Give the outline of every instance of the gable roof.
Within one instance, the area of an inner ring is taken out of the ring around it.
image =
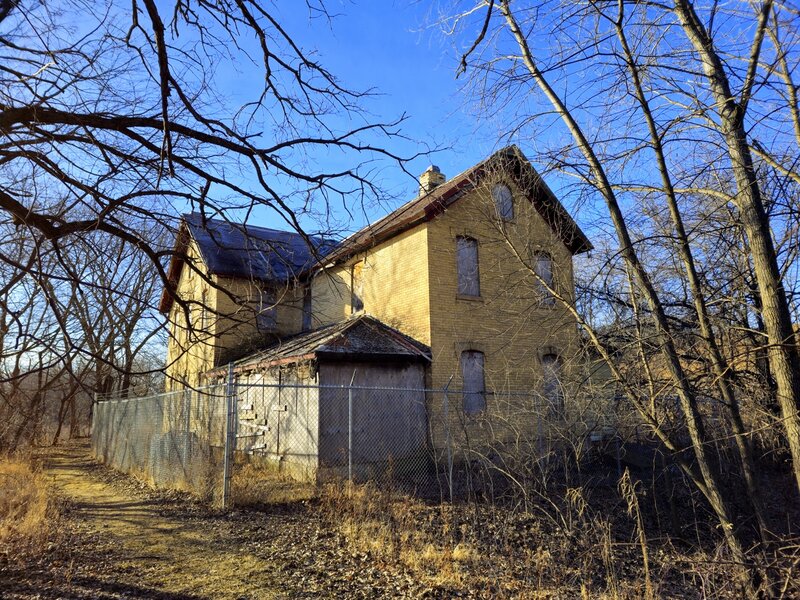
[[[559,236],[573,255],[593,249],[590,241],[516,145],[511,145],[496,152],[485,160],[405,204],[376,222],[365,227],[345,240],[326,256],[326,260],[331,263],[343,261],[423,222],[432,220],[469,191],[475,189],[486,176],[501,170],[512,178],[532,203],[542,217]]]
[[[224,220],[205,218],[197,212],[183,216],[168,276],[173,291],[178,283],[190,237],[195,240],[204,261],[212,274],[231,277],[284,282],[304,276],[325,264],[342,262],[422,223],[433,219],[475,187],[486,177],[501,170],[516,183],[544,219],[574,255],[593,249],[592,244],[517,146],[512,145],[498,151],[467,170],[405,204],[374,223],[363,228],[340,243],[318,236],[304,236],[296,232],[289,232],[248,225],[234,224]],[[166,288],[162,294],[158,310],[166,314],[172,306],[173,297]]]
[[[428,346],[387,325],[371,315],[361,314],[349,319],[306,332],[285,338],[269,346],[234,363],[234,368],[236,372],[319,358],[325,358],[330,360],[343,359],[393,360],[431,361],[431,352]],[[225,366],[208,372],[207,376],[223,375],[227,372]]]
[[[198,213],[190,213],[182,216],[175,248],[168,275],[170,285],[174,288],[179,281],[190,239],[194,240],[202,258],[210,274],[235,278],[253,279],[266,282],[287,282],[318,263],[315,256],[322,256],[336,246],[336,242],[317,236],[304,236],[296,232],[290,232],[249,225],[236,224],[220,219],[212,219]],[[165,314],[171,309],[173,299],[168,291],[164,289],[158,309]]]

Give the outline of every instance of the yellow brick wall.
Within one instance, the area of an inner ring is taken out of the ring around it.
[[[317,274],[311,282],[312,306],[312,329],[341,321],[350,316],[350,267],[346,265],[339,265],[325,269]]]
[[[443,214],[428,224],[428,240],[432,363],[427,385],[438,390],[449,384],[451,390],[445,410],[443,393],[431,394],[429,398],[430,430],[436,447],[441,448],[444,440],[449,439],[455,452],[464,446],[476,447],[498,443],[504,448],[515,441],[547,438],[549,429],[561,422],[541,396],[543,372],[541,355],[553,352],[560,356],[564,364],[563,381],[569,381],[570,364],[578,346],[578,333],[575,320],[557,301],[554,306],[542,305],[535,279],[528,269],[534,265],[530,259],[534,251],[545,251],[553,257],[555,288],[570,299],[574,296],[572,256],[564,244],[512,181],[488,180],[455,203]],[[462,387],[460,360],[461,352],[469,349],[483,351],[485,363],[486,409],[478,415],[468,416],[463,413],[463,396],[457,393]],[[457,286],[456,236],[466,236],[478,240],[480,298],[459,298]],[[514,197],[514,220],[502,223],[497,217],[490,189],[498,181],[509,185]]]
[[[217,342],[215,360],[217,364],[230,358],[226,351],[233,351],[238,354],[263,346],[267,340],[294,334],[300,332],[302,321],[302,288],[287,285],[273,290],[276,310],[274,335],[265,334],[257,328],[257,314],[270,306],[262,300],[263,283],[243,279],[237,279],[214,276],[214,281],[217,286],[213,291],[216,310],[221,316],[214,322],[214,335]]]
[[[514,194],[514,220],[504,223],[497,219],[490,191],[494,181],[489,181],[469,193],[428,225],[431,305],[431,345],[433,360],[429,384],[434,388],[445,386],[452,377],[451,388],[461,389],[460,355],[463,350],[472,349],[484,352],[487,391],[533,391],[538,389],[543,374],[541,355],[552,351],[562,356],[567,365],[577,342],[577,327],[571,315],[557,303],[553,307],[541,306],[533,275],[525,267],[533,264],[529,259],[533,250],[545,251],[552,256],[557,290],[572,298],[574,289],[571,253],[512,182],[505,181]],[[480,299],[462,298],[457,295],[456,236],[468,236],[477,239],[479,246]]]
[[[187,327],[185,313],[179,303],[175,302],[168,316],[170,333],[167,350],[166,374],[167,378],[166,391],[182,389],[182,380],[193,386],[205,384],[202,374],[227,359],[229,350],[240,353],[263,345],[277,336],[291,335],[300,331],[302,322],[302,288],[288,285],[274,290],[276,306],[276,327],[274,335],[265,335],[256,328],[256,315],[263,308],[260,283],[247,280],[210,276],[210,282],[184,264],[177,287],[178,297],[197,304],[191,304],[190,316],[192,327]],[[187,250],[187,257],[209,277],[195,243],[191,241]]]
[[[204,297],[210,308],[214,303],[214,296],[210,287],[200,274],[185,264],[182,270],[176,291],[180,298],[195,303],[187,307],[192,327],[187,327],[185,307],[174,301],[168,317],[169,335],[168,340],[166,370],[166,391],[182,389],[184,380],[192,385],[198,385],[198,374],[213,366],[215,342],[213,335],[213,317],[210,311],[205,310],[205,326],[203,322],[203,309],[201,305]],[[192,240],[186,250],[187,262],[191,262],[207,276],[207,272],[201,260],[196,244]]]
[[[361,277],[360,294],[364,312],[372,315],[389,325],[426,344],[430,342],[430,305],[428,289],[428,277],[427,226],[423,224],[399,235],[351,259],[345,264],[334,267],[320,273],[314,279],[312,285],[312,305],[315,324],[327,324],[339,321],[352,315],[351,277],[354,268],[356,280]]]

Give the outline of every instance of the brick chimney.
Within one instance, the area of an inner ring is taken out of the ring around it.
[[[420,186],[420,196],[429,192],[441,184],[445,182],[446,178],[441,172],[438,166],[430,165],[426,170],[419,178]]]

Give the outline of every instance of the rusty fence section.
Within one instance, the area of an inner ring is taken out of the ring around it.
[[[277,482],[302,482],[313,486],[330,481],[374,482],[420,496],[448,500],[480,492],[487,486],[497,489],[499,481],[511,477],[517,482],[541,476],[543,465],[559,445],[601,440],[615,431],[607,406],[557,402],[536,393],[467,393],[457,390],[278,384],[238,383],[231,376],[228,383],[139,398],[108,398],[95,401],[91,441],[95,456],[107,465],[140,478],[158,488],[183,489],[224,507],[237,502],[237,490],[248,489],[252,497],[255,477]]]

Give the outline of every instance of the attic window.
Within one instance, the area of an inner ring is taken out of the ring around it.
[[[496,184],[492,189],[492,194],[498,217],[506,222],[514,219],[514,211],[513,196],[510,188],[504,184]]]
[[[460,362],[463,384],[463,410],[466,415],[475,415],[483,411],[486,407],[485,389],[484,360],[484,353],[474,350],[466,350],[461,353]]]
[[[458,236],[456,239],[456,252],[458,287],[458,294],[463,296],[480,297],[478,246],[477,240],[464,236]]]

